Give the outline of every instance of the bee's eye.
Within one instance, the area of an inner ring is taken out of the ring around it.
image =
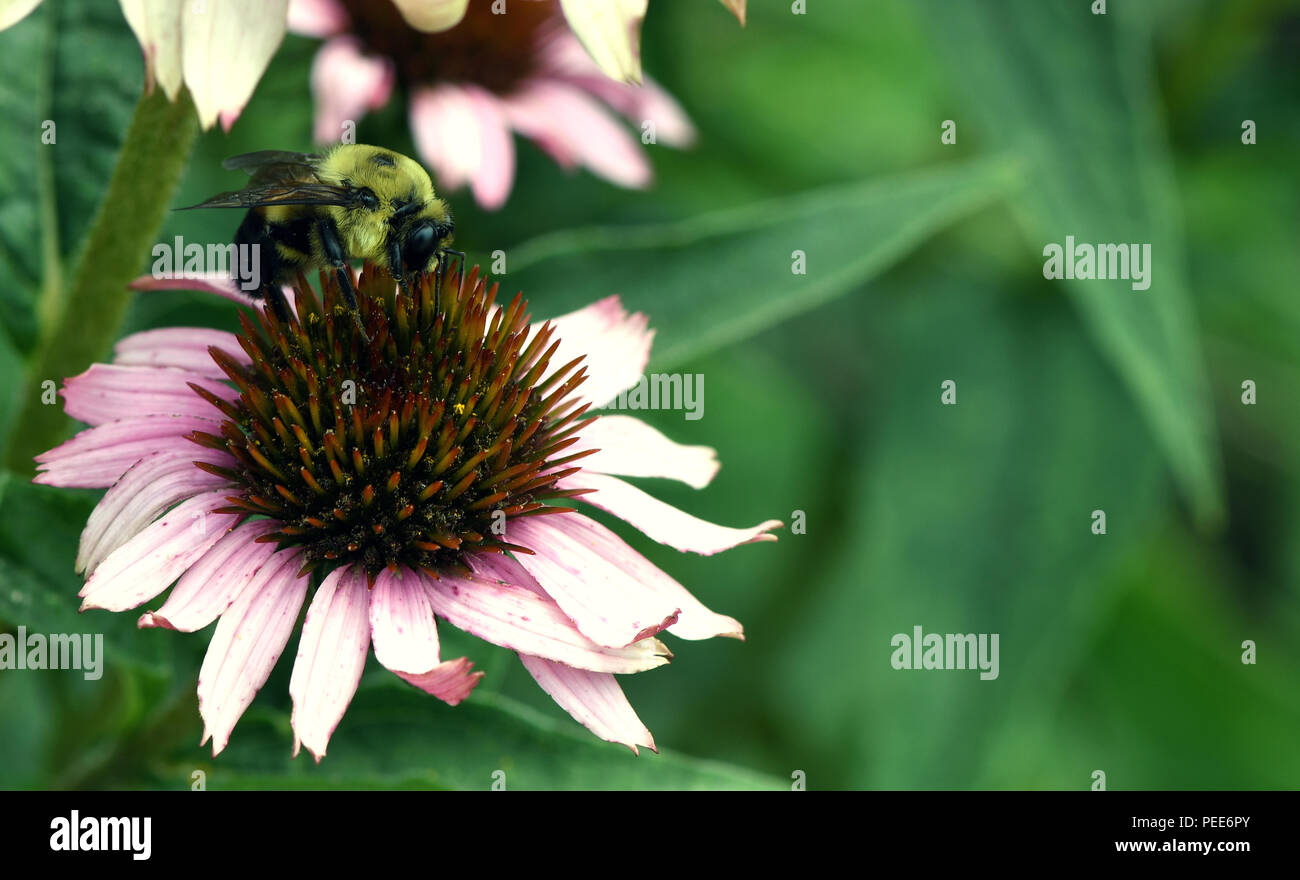
[[[402,250],[402,256],[403,262],[408,270],[417,271],[425,269],[436,248],[439,237],[430,223],[421,223],[409,231],[403,243]]]

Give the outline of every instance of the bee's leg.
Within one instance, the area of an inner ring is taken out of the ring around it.
[[[445,249],[439,254],[435,274],[435,304],[437,302],[440,289],[446,274],[449,254],[459,256],[461,261],[457,279],[457,294],[463,285],[464,279],[464,253],[449,249]]]
[[[355,323],[362,337],[367,343],[371,341],[366,331],[360,314],[356,291],[350,267],[338,236],[337,228],[331,219],[323,219],[318,225],[318,232],[324,256],[334,269],[347,306],[352,313]]]
[[[387,257],[390,275],[394,278],[400,290],[404,293],[410,293],[410,285],[403,266],[401,255],[400,244],[395,233],[390,231],[387,247]]]
[[[283,263],[270,229],[262,216],[250,210],[236,231],[233,242],[237,250],[231,274],[239,289],[252,298],[265,298],[267,305],[281,323],[287,326],[291,320],[291,312],[278,280],[283,267]]]
[[[457,280],[458,288],[464,285],[465,271],[466,253],[457,250],[447,249],[443,252],[458,258],[458,269]]]

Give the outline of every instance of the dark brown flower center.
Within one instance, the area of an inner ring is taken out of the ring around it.
[[[535,71],[537,42],[558,15],[558,4],[550,0],[470,0],[464,19],[449,31],[425,34],[409,26],[391,0],[342,0],[351,20],[351,30],[370,53],[388,57],[394,62],[399,80],[408,87],[439,82],[465,82],[478,84],[498,94],[506,94]],[[505,10],[498,15],[493,8]]]
[[[433,275],[422,277],[409,292],[399,291],[389,276],[367,265],[358,283],[360,309],[370,341],[362,339],[332,277],[322,277],[324,306],[304,281],[295,289],[299,318],[284,324],[268,313],[241,314],[240,344],[252,362],[248,367],[216,348],[212,356],[242,393],[233,404],[194,388],[228,417],[217,434],[195,432],[192,441],[229,452],[238,462],[232,469],[199,464],[239,486],[229,511],[271,518],[281,526],[267,539],[302,548],[308,569],[350,562],[363,564],[370,572],[402,565],[433,571],[464,563],[464,553],[521,549],[509,542],[509,518],[566,510],[551,503],[574,494],[555,487],[584,453],[568,454],[586,408],[569,393],[586,378],[576,359],[547,375],[556,344],[550,324],[532,331],[521,296],[499,309],[492,308],[497,285],[488,286],[475,267],[458,289],[451,275],[444,281],[436,309]]]

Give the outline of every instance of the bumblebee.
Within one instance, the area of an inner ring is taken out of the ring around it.
[[[223,169],[247,171],[251,178],[246,188],[217,195],[189,208],[244,208],[248,210],[233,239],[237,247],[257,245],[258,259],[236,270],[236,275],[259,272],[258,278],[236,277],[237,282],[266,300],[281,320],[288,320],[288,308],[280,288],[301,270],[334,269],[358,327],[362,327],[349,260],[370,260],[385,269],[404,287],[416,274],[436,270],[435,290],[441,283],[448,254],[464,259],[464,253],[450,249],[455,224],[446,203],[437,197],[427,172],[412,158],[377,146],[341,144],[318,155],[283,151],[259,151],[231,157],[223,162]]]

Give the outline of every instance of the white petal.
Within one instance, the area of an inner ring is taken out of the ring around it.
[[[553,337],[560,343],[552,359],[547,375],[579,356],[584,356],[583,365],[589,370],[589,377],[574,392],[575,398],[591,402],[594,407],[605,406],[621,392],[637,384],[642,377],[650,356],[655,331],[648,329],[648,317],[642,312],[628,313],[617,295],[611,295],[578,310],[553,319],[555,330]]]
[[[640,31],[647,7],[647,0],[561,0],[561,5],[569,24],[592,58],[610,77],[627,82],[641,81]]]
[[[593,489],[597,491],[581,496],[581,500],[617,516],[654,540],[684,552],[712,555],[746,543],[776,541],[778,537],[769,532],[783,524],[778,520],[769,520],[747,529],[721,526],[695,517],[656,498],[638,488],[615,477],[583,470],[561,481],[558,486],[563,489]]]
[[[643,639],[623,648],[610,648],[597,645],[581,633],[553,600],[521,584],[478,574],[467,576],[445,572],[438,580],[427,580],[426,584],[434,612],[460,629],[494,644],[588,670],[615,673],[635,673],[666,664],[671,655],[662,643],[652,638]],[[522,568],[516,574],[528,577]],[[498,554],[477,554],[481,556],[494,556]]]
[[[41,0],[0,0],[0,30],[4,30],[20,21],[34,10]]]
[[[677,623],[682,605],[673,597],[651,587],[654,578],[670,579],[616,538],[593,535],[593,528],[604,528],[576,512],[544,516],[520,517],[508,523],[508,540],[535,551],[532,555],[518,554],[517,561],[529,572],[585,636],[599,645],[620,649]]]
[[[318,762],[325,755],[328,741],[356,691],[364,668],[370,643],[369,602],[365,573],[350,567],[337,568],[324,580],[313,598],[305,619],[290,684],[290,693],[293,703],[291,722],[295,737],[294,755],[304,744]]]
[[[743,639],[743,627],[735,619],[712,611],[677,582],[600,523],[574,512],[516,519],[508,525],[508,539],[535,551],[533,555],[518,554],[517,559],[587,636],[601,645],[621,646],[665,628],[680,639],[697,640],[721,636]],[[670,615],[662,609],[674,609]]]
[[[122,10],[129,25],[136,36],[144,55],[146,70],[146,81],[150,90],[155,82],[160,85],[169,99],[175,101],[183,81],[182,58],[182,18],[185,2],[181,0],[121,0]]]
[[[541,687],[569,714],[603,740],[624,744],[637,755],[639,745],[657,752],[652,735],[636,714],[613,675],[575,669],[556,662],[520,653],[521,661]]]
[[[721,0],[722,4],[735,15],[742,27],[746,24],[746,0]]]
[[[584,470],[613,475],[639,477],[661,477],[677,480],[698,489],[708,485],[720,467],[715,450],[705,446],[688,446],[676,443],[654,428],[636,418],[620,415],[602,415],[584,423],[578,435],[578,442],[565,451],[566,455],[589,449],[600,450],[580,461]]]
[[[402,569],[396,575],[384,568],[378,575],[370,594],[369,617],[376,658],[393,672],[424,673],[440,664],[440,651],[434,613],[420,577],[410,570]]]
[[[469,0],[392,0],[408,23],[417,30],[431,33],[444,31],[453,27],[461,21],[467,9]]]
[[[185,81],[192,95],[201,124],[206,130],[219,119],[227,131],[244,107],[283,38],[286,28],[288,0],[207,0],[201,3],[184,0],[181,22],[182,67]]]
[[[202,742],[212,739],[214,757],[225,748],[231,731],[270,674],[290,637],[306,594],[309,577],[296,575],[302,559],[296,551],[280,551],[254,575],[233,605],[222,615],[204,658],[198,681],[199,710],[205,726]]]

